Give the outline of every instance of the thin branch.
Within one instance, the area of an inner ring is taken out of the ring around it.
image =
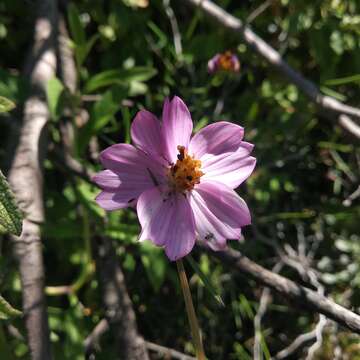
[[[307,360],[312,360],[314,356],[316,351],[321,348],[323,341],[323,331],[328,321],[326,317],[322,314],[320,314],[319,319],[319,321],[315,328],[315,330],[316,340],[314,344],[309,347],[306,359]],[[317,289],[318,294],[322,296],[324,295],[325,290],[323,286],[318,280],[317,276],[314,271],[310,270],[308,270],[308,275],[311,282],[313,286],[315,286]]]
[[[97,349],[100,348],[100,339],[104,333],[106,333],[110,328],[108,320],[104,318],[97,324],[89,336],[84,340],[85,353],[88,355],[92,353]],[[145,345],[148,350],[152,351],[164,356],[167,359],[190,360],[196,360],[196,358],[185,354],[173,349],[160,345],[154,343],[149,341],[145,341]]]
[[[316,340],[314,344],[310,346],[306,359],[307,360],[312,360],[314,357],[315,353],[322,345],[323,340],[323,336],[322,334],[325,327],[327,323],[328,322],[326,317],[325,316],[321,314],[319,318],[319,322],[315,328],[315,336]]]
[[[147,349],[158,353],[162,355],[167,359],[172,358],[172,359],[185,360],[196,360],[196,358],[182,353],[176,350],[156,344],[149,341],[146,341],[146,345]]]
[[[94,240],[94,250],[96,258],[96,267],[98,272],[102,298],[105,309],[107,319],[111,328],[113,329],[116,341],[118,358],[125,360],[147,360],[149,359],[143,338],[140,335],[137,328],[135,313],[133,309],[131,300],[127,290],[123,273],[121,268],[116,258],[115,251],[110,238],[105,237],[96,237]]]
[[[256,280],[281,294],[288,300],[292,300],[304,307],[316,312],[321,313],[345,327],[359,334],[360,334],[360,316],[357,314],[337,304],[323,296],[318,294],[314,291],[299,285],[292,281],[284,277],[274,273],[262,267],[237,251],[230,248],[221,252],[215,252],[202,245],[197,244],[204,250],[208,252],[233,268],[235,268],[252,277]],[[70,169],[72,164],[65,164]],[[83,172],[80,176],[87,176]]]
[[[95,327],[91,333],[87,336],[84,342],[84,346],[85,354],[86,358],[87,358],[93,353],[97,351],[100,347],[99,342],[100,344],[100,339],[104,333],[106,333],[109,329],[110,328],[108,320],[104,317]]]
[[[360,117],[360,109],[344,104],[334,98],[322,94],[316,85],[312,82],[304,77],[290,66],[281,56],[277,51],[270,46],[261,38],[251,30],[249,26],[245,25],[237,18],[228,13],[220,7],[209,0],[186,0],[187,3],[202,9],[204,13],[229,30],[241,36],[244,42],[252,48],[255,52],[261,56],[271,65],[281,73],[291,82],[301,90],[316,104],[323,110],[325,110],[325,115],[331,120],[334,113],[338,116],[338,124],[347,130],[360,139],[360,127],[351,120],[348,116],[354,116],[358,121]]]
[[[249,275],[256,280],[274,290],[288,300],[293,302],[302,307],[314,312],[320,313],[324,315],[356,333],[360,334],[360,316],[357,314],[337,304],[331,300],[320,294],[303,286],[297,284],[293,281],[270,271],[264,268],[251,260],[238,251],[230,248],[222,252],[214,252],[208,249],[204,246],[199,245],[203,249],[207,251],[212,255],[216,257],[232,268],[240,271],[244,274]]]
[[[280,360],[284,359],[297,352],[304,346],[309,342],[315,339],[316,339],[316,328],[308,333],[302,334],[295,339],[289,346],[282,350],[277,353],[273,358],[275,360]]]
[[[40,224],[44,221],[43,196],[42,162],[47,148],[45,132],[46,124],[49,118],[49,112],[45,98],[45,90],[48,80],[54,76],[56,71],[55,36],[57,20],[57,7],[56,0],[39,0],[37,6],[37,16],[35,21],[34,42],[25,67],[25,74],[29,76],[31,87],[30,94],[24,105],[23,121],[20,130],[20,136],[9,175],[10,182],[25,216],[23,224],[23,231],[20,237],[12,237],[15,253],[19,261],[23,300],[23,308],[31,357],[37,360],[44,359],[48,360],[52,358],[51,352],[44,286],[45,278],[42,251]]]
[[[339,116],[338,121],[339,125],[349,132],[351,134],[358,138],[360,138],[360,127],[351,120],[349,116],[343,114]]]
[[[250,24],[251,23],[259,16],[265,11],[267,10],[269,6],[271,6],[274,0],[267,0],[265,1],[253,11],[250,14],[247,18],[246,20],[246,24]]]
[[[77,81],[77,74],[73,51],[73,47],[71,45],[71,40],[67,28],[65,19],[64,14],[61,13],[59,16],[59,21],[58,28],[59,26],[58,37],[58,62],[59,75],[65,85],[72,94],[76,93]]]
[[[261,295],[259,307],[257,312],[254,318],[254,327],[255,335],[253,349],[253,356],[254,360],[262,360],[261,345],[261,340],[262,336],[261,329],[261,322],[266,312],[270,301],[271,295],[271,290],[268,288],[264,288]],[[272,271],[276,273],[280,271],[283,266],[282,262],[278,262],[273,268]]]
[[[173,10],[171,6],[170,5],[170,0],[163,0],[163,5],[168,18],[169,18],[170,23],[173,35],[173,39],[174,43],[175,51],[178,58],[180,61],[182,58],[182,47],[181,32],[180,34],[178,23]]]
[[[360,185],[359,185],[356,190],[352,193],[343,201],[343,205],[349,207],[347,206],[351,206],[352,202],[359,197],[360,197]]]

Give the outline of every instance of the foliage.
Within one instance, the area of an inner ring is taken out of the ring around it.
[[[72,95],[59,74],[47,84],[47,100],[52,119],[49,125],[50,151],[45,163],[44,190],[46,221],[42,229],[46,272],[51,338],[56,359],[83,359],[83,341],[104,316],[98,280],[92,266],[91,236],[106,235],[115,242],[118,261],[122,265],[137,317],[140,332],[147,340],[186,352],[193,352],[175,265],[168,262],[161,250],[149,244],[138,244],[139,225],[134,212],[130,210],[106,214],[93,203],[98,190],[59,165],[56,149],[62,149],[62,130],[64,123],[71,128],[72,143],[70,151],[88,170],[97,171],[101,168],[98,159],[99,151],[114,143],[130,141],[130,125],[137,111],[145,107],[159,115],[164,97],[174,94],[180,95],[189,106],[197,129],[219,120],[228,120],[245,126],[246,139],[256,145],[257,169],[248,182],[238,189],[252,210],[253,226],[244,230],[245,241],[230,243],[251,258],[270,269],[279,261],[276,244],[291,258],[291,249],[307,256],[329,296],[353,309],[360,307],[359,197],[352,196],[359,186],[360,152],[358,144],[333,123],[327,121],[305,96],[238,39],[181,1],[170,1],[181,35],[182,53],[175,49],[173,29],[163,1],[71,0],[66,15],[77,72],[77,91]],[[360,45],[359,39],[360,7],[357,0],[281,1],[272,2],[252,23],[254,30],[266,41],[279,51],[291,65],[320,86],[323,92],[355,106],[359,103]],[[192,254],[198,269],[187,268],[209,359],[251,359],[254,339],[254,318],[258,310],[261,293],[259,285],[197,250]],[[28,92],[27,79],[21,78],[21,71],[32,31],[34,15],[33,1],[5,0],[0,3],[0,94],[18,105],[14,112],[17,117]],[[282,349],[300,334],[312,330],[317,322],[316,316],[292,306],[274,293],[269,308],[262,322],[261,347],[264,359]],[[358,338],[331,325],[325,329],[323,345],[316,355],[317,359],[333,359],[334,348],[339,348],[344,359],[360,359]],[[21,302],[19,281],[9,246],[3,238],[0,261],[0,291],[16,308]],[[209,76],[206,63],[214,54],[229,49],[236,51],[242,67],[238,74]],[[0,158],[5,169],[13,139],[13,118],[0,114]],[[236,1],[222,0],[215,2],[243,20],[264,2],[259,0]],[[25,360],[28,351],[24,341],[5,331],[11,353]],[[115,358],[111,334],[104,334],[97,359]],[[292,266],[283,266],[282,274],[312,287]],[[54,295],[52,286],[78,284],[71,294]],[[20,233],[19,217],[10,217],[13,231]],[[13,320],[21,334],[25,335],[24,325],[18,320]],[[299,351],[293,358],[306,358],[306,351]],[[221,295],[225,309],[213,298]]]
[[[0,113],[5,113],[11,111],[14,107],[15,109],[15,104],[13,102],[6,98],[2,96],[0,96]]]
[[[18,236],[21,234],[22,226],[22,216],[17,206],[15,201],[14,196],[4,176],[0,170],[0,230],[2,233],[7,232]]]

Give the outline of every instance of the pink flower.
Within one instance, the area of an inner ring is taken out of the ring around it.
[[[238,72],[240,69],[240,63],[238,57],[230,51],[227,51],[221,54],[219,53],[212,57],[208,62],[208,71],[212,74],[219,71],[230,72]]]
[[[205,243],[215,250],[225,249],[227,239],[240,239],[242,227],[251,223],[249,210],[244,200],[233,190],[249,177],[255,167],[256,159],[250,155],[254,145],[243,141],[244,128],[228,122],[217,122],[202,129],[191,138],[193,127],[191,116],[187,107],[179,97],[174,97],[172,101],[165,100],[161,122],[150,112],[143,110],[136,115],[131,127],[131,136],[135,146],[127,144],[116,144],[101,152],[100,159],[106,169],[95,175],[94,180],[103,190],[95,199],[99,205],[106,210],[114,210],[131,206],[136,204],[137,213],[142,229],[139,240],[150,239],[155,245],[164,247],[167,255],[171,260],[176,260],[186,255],[192,250],[196,239]]]

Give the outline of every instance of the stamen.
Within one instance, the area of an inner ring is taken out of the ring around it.
[[[200,177],[205,174],[200,170],[201,166],[201,161],[194,159],[194,157],[187,154],[187,152],[184,146],[178,146],[177,148],[179,152],[177,156],[178,159],[175,165],[172,165],[169,170],[169,177],[170,183],[174,190],[178,192],[183,192],[187,190],[192,190],[196,184],[200,184]]]

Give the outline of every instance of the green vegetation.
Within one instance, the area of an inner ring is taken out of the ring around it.
[[[72,0],[63,15],[71,38],[68,44],[74,55],[76,78],[73,92],[59,66],[56,76],[46,84],[46,97],[51,118],[47,127],[49,144],[44,166],[44,201],[46,221],[41,226],[42,247],[45,264],[50,335],[55,359],[84,360],[83,341],[105,315],[99,282],[94,265],[93,237],[106,236],[114,241],[118,263],[122,266],[141,335],[147,340],[189,354],[194,354],[175,263],[170,263],[161,249],[137,241],[140,229],[135,211],[127,210],[106,213],[93,201],[99,190],[63,164],[65,149],[90,173],[101,170],[98,153],[111,144],[130,141],[130,125],[137,111],[145,108],[160,116],[164,97],[176,94],[183,98],[191,111],[196,130],[215,121],[226,120],[245,126],[245,140],[255,144],[256,171],[238,190],[251,209],[254,224],[244,229],[244,241],[230,241],[231,245],[268,269],[283,261],[281,274],[313,289],[323,286],[327,296],[353,310],[360,308],[360,194],[356,194],[360,179],[360,155],[359,140],[328,119],[295,85],[291,84],[238,38],[182,1],[164,1],[106,0]],[[290,65],[319,86],[323,93],[355,107],[360,103],[360,3],[355,0],[280,0],[272,1],[251,23],[253,30],[280,53]],[[258,311],[263,288],[254,281],[196,248],[186,267],[208,359],[253,359],[254,319]],[[14,149],[14,129],[22,118],[24,101],[29,95],[28,77],[22,76],[24,61],[27,57],[36,15],[34,1],[4,0],[0,2],[0,166],[6,176]],[[29,359],[24,320],[7,302],[19,310],[22,304],[19,274],[8,232],[19,235],[21,231],[20,215],[1,175],[0,185],[0,293],[7,301],[0,296],[0,352],[7,358]],[[299,335],[313,330],[319,320],[318,316],[286,301],[272,292],[259,330],[260,352],[266,360],[287,346]],[[323,330],[323,340],[313,359],[333,359],[335,349],[341,352],[341,359],[360,359],[359,337],[329,322]],[[207,61],[217,53],[231,49],[240,58],[241,70],[237,73],[209,75]],[[239,1],[221,0],[216,3],[244,21],[263,1]],[[102,336],[96,359],[115,359],[114,336],[109,331]],[[314,339],[289,359],[303,359]],[[179,29],[181,47],[174,46],[174,15]],[[16,327],[23,336],[13,336],[8,325]],[[56,287],[65,285],[70,291],[62,292]],[[64,131],[70,139],[69,143],[64,142]]]

